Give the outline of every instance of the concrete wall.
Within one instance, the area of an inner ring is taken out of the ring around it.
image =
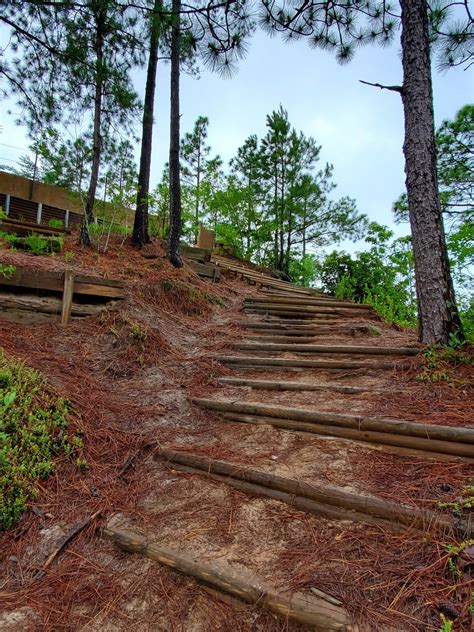
[[[60,209],[69,210],[82,215],[84,211],[81,203],[76,200],[65,190],[59,187],[40,182],[36,182],[24,177],[0,171],[0,193],[6,194],[46,205]]]

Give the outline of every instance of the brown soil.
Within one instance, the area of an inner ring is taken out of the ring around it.
[[[455,630],[469,631],[469,564],[455,559],[460,575],[456,582],[448,572],[445,542],[409,530],[401,535],[347,521],[332,521],[306,514],[276,501],[249,496],[202,476],[179,472],[152,457],[160,447],[184,450],[301,480],[318,482],[436,509],[438,502],[456,499],[473,474],[472,465],[459,461],[445,462],[414,455],[402,455],[366,444],[239,423],[229,423],[189,403],[192,396],[227,398],[461,426],[473,424],[472,368],[447,362],[440,369],[447,375],[447,382],[421,382],[416,378],[426,371],[423,358],[393,359],[394,369],[350,371],[255,371],[224,368],[214,357],[219,354],[245,355],[231,349],[235,342],[257,332],[239,328],[241,321],[262,319],[242,312],[242,298],[255,293],[255,287],[225,275],[219,285],[202,281],[187,267],[177,271],[167,263],[162,246],[158,241],[139,251],[114,241],[106,255],[79,248],[71,239],[64,249],[76,253],[68,267],[81,272],[124,279],[126,299],[115,309],[61,328],[58,324],[27,326],[0,322],[0,342],[6,351],[43,372],[55,389],[74,404],[73,426],[83,432],[89,469],[81,472],[73,463],[62,458],[54,475],[42,483],[41,494],[17,525],[1,536],[2,567],[0,628],[10,630],[137,630],[294,632],[304,629],[251,606],[209,592],[204,586],[142,557],[121,553],[100,536],[100,527],[112,518],[164,544],[203,559],[252,570],[281,590],[308,590],[314,586],[340,599],[351,617],[366,630],[439,630],[441,612],[455,620]],[[326,382],[368,387],[377,390],[347,395],[334,392],[275,392],[220,385],[216,379],[226,374],[258,379]],[[344,323],[375,323],[382,331],[382,336],[325,336],[315,344],[339,343],[401,346],[416,345],[415,332],[401,331],[377,319],[344,317]],[[61,256],[45,257],[3,252],[0,262],[61,271],[66,265]],[[38,572],[61,538],[98,509],[102,514],[73,541],[44,574]],[[212,295],[222,298],[226,305],[213,304]]]

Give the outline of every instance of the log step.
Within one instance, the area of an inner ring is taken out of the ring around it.
[[[347,615],[342,608],[323,598],[301,593],[282,593],[267,585],[263,578],[255,576],[249,572],[245,573],[236,570],[229,564],[222,561],[211,563],[202,561],[196,556],[158,544],[128,528],[114,525],[112,520],[103,530],[103,535],[121,549],[131,553],[137,553],[213,587],[222,592],[236,597],[247,603],[262,607],[277,615],[311,626],[318,632],[357,632],[355,628],[349,624]]]
[[[367,362],[348,360],[323,360],[291,358],[256,357],[236,356],[220,356],[214,358],[227,365],[240,365],[248,367],[254,366],[259,367],[266,367],[270,369],[280,368],[295,367],[310,369],[343,370],[341,369],[365,369],[369,370],[380,369],[393,369],[395,365],[390,362]]]
[[[259,416],[234,413],[223,413],[221,418],[225,421],[231,421],[259,425],[268,425],[285,430],[310,433],[327,437],[333,437],[377,445],[395,447],[399,451],[404,448],[404,453],[410,454],[414,453],[419,454],[425,458],[431,458],[439,460],[455,460],[460,459],[474,464],[474,457],[472,447],[461,443],[433,440],[379,432],[367,431],[337,426],[321,425],[313,423]]]
[[[374,389],[339,385],[335,384],[318,384],[302,382],[280,381],[258,380],[230,377],[219,378],[218,382],[230,386],[247,386],[257,390],[288,391],[331,391],[346,394],[358,394],[370,391],[374,392]]]
[[[233,345],[233,349],[244,351],[271,352],[287,352],[302,353],[325,354],[342,354],[347,355],[351,354],[362,355],[387,355],[410,356],[416,355],[420,352],[418,348],[406,347],[399,348],[395,347],[352,346],[346,345],[325,345],[303,344],[282,344],[245,342],[241,342]]]
[[[337,308],[337,307],[346,308],[357,310],[371,310],[373,309],[371,305],[358,303],[353,303],[349,301],[341,301],[333,300],[328,302],[328,300],[314,297],[287,297],[281,296],[273,297],[266,295],[246,297],[244,300],[244,305],[249,306],[253,304],[266,304],[270,305],[275,304],[281,305],[306,306],[323,306]]]
[[[255,328],[271,326],[271,327],[280,326],[286,329],[305,329],[317,327],[344,327],[348,325],[343,325],[341,320],[333,321],[335,320],[324,315],[315,314],[310,317],[301,319],[285,316],[287,317],[265,317],[259,320],[250,320],[242,324],[243,327],[257,327]]]
[[[300,322],[304,320],[307,324],[312,321],[316,322],[316,318],[318,323],[324,320],[329,323],[333,323],[342,318],[342,314],[336,314],[300,312],[295,312],[270,309],[250,309],[246,308],[246,314],[261,314],[272,317],[277,317],[280,322],[292,322],[296,324],[296,321]]]
[[[271,303],[255,302],[248,304],[244,304],[244,310],[250,310],[257,311],[261,310],[268,311],[274,311],[294,313],[325,314],[342,316],[353,315],[352,311],[346,307],[339,307],[312,305],[285,304],[281,303]]]
[[[385,527],[399,532],[401,524],[423,530],[449,532],[454,533],[456,527],[463,538],[468,536],[466,524],[456,526],[452,516],[448,516],[418,507],[405,505],[389,501],[373,496],[344,491],[339,488],[304,482],[253,469],[247,466],[237,465],[182,451],[162,450],[155,456],[188,472],[202,474],[235,487],[243,491],[265,496],[284,502],[304,511],[332,519],[357,521],[372,524],[381,524]]]
[[[271,417],[357,429],[378,432],[387,432],[395,434],[422,438],[426,440],[441,440],[449,442],[464,442],[467,452],[466,456],[474,456],[474,428],[444,426],[436,424],[423,424],[415,422],[384,418],[319,411],[253,402],[218,400],[202,398],[195,398],[191,401],[200,407],[221,412],[230,412]]]

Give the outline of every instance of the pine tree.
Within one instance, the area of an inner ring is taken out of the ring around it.
[[[339,4],[313,0],[305,0],[300,4],[280,3],[276,0],[264,0],[262,4],[262,22],[269,32],[282,32],[290,38],[308,37],[315,47],[335,49],[338,58],[342,63],[351,59],[355,45],[379,41],[386,43],[392,40],[399,19],[401,26],[403,81],[401,86],[372,85],[399,93],[402,99],[405,117],[405,140],[404,149],[408,198],[415,266],[420,340],[426,343],[447,343],[452,336],[462,339],[462,331],[453,288],[439,201],[436,170],[433,106],[430,65],[430,22],[432,27],[431,40],[438,38],[446,64],[453,65],[469,62],[472,56],[469,46],[473,34],[474,26],[466,3],[467,19],[459,26],[447,22],[450,8],[457,3],[439,2],[429,15],[426,0],[400,0],[400,12],[397,16],[395,4],[369,0],[363,3],[353,0]]]

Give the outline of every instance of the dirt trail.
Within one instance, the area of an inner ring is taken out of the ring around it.
[[[410,505],[424,511],[438,511],[437,503],[457,496],[472,474],[472,463],[451,459],[438,459],[365,442],[232,421],[190,403],[193,397],[260,402],[279,406],[459,426],[469,426],[468,386],[450,391],[446,385],[423,385],[413,379],[422,364],[420,357],[392,358],[391,369],[318,370],[244,369],[223,367],[217,355],[255,355],[231,347],[259,331],[240,327],[245,323],[276,323],[277,317],[243,312],[243,299],[255,294],[255,286],[226,277],[218,289],[185,272],[176,272],[175,284],[192,282],[203,292],[220,293],[227,305],[213,307],[200,299],[159,291],[150,294],[150,284],[175,273],[149,265],[149,275],[130,281],[129,297],[120,312],[74,324],[66,332],[53,325],[26,328],[0,325],[3,347],[41,370],[79,409],[92,467],[80,477],[72,465],[64,464],[55,481],[48,481],[34,513],[29,511],[3,548],[5,613],[2,629],[166,630],[180,631],[302,630],[308,627],[267,611],[261,603],[245,604],[143,556],[123,553],[95,528],[106,526],[130,530],[153,544],[169,548],[213,568],[253,577],[278,594],[290,595],[299,590],[310,602],[320,590],[336,599],[348,620],[338,629],[438,631],[441,612],[453,620],[457,630],[470,630],[468,564],[460,567],[461,579],[455,584],[445,569],[449,558],[442,545],[455,540],[453,533],[430,533],[408,527],[394,532],[385,525],[333,519],[301,511],[287,503],[238,490],[201,472],[186,472],[156,458],[162,448],[184,451],[286,478]],[[344,325],[367,324],[375,327],[370,332],[320,335],[314,343],[327,345],[416,346],[415,336],[383,324],[372,314],[344,317]],[[218,379],[225,376],[257,380],[344,385],[368,389],[354,394],[331,391],[273,391],[221,384]],[[34,579],[34,572],[75,523],[100,508],[102,517],[82,533],[43,577]],[[129,321],[138,322],[148,338],[145,350],[130,340]],[[260,357],[308,357],[287,351]]]

